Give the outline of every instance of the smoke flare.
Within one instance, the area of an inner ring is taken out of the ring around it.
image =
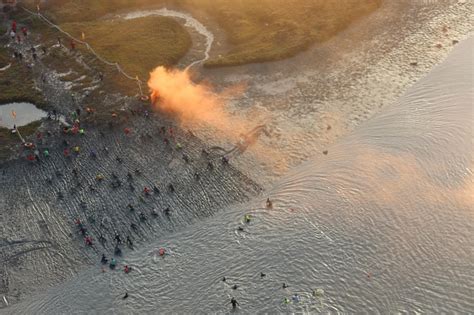
[[[161,66],[153,70],[150,74],[148,85],[151,91],[151,96],[154,101],[154,105],[158,110],[175,115],[183,125],[197,124],[204,123],[216,128],[221,131],[230,131],[231,128],[234,134],[241,131],[243,124],[232,119],[224,110],[224,103],[221,97],[212,91],[211,87],[207,85],[193,83],[190,77],[190,73],[187,70],[167,69]]]

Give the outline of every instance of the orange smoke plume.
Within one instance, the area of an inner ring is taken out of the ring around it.
[[[228,131],[232,129],[234,134],[239,131],[238,128],[243,126],[238,121],[236,126],[235,119],[231,119],[224,109],[224,103],[221,97],[212,91],[212,89],[207,85],[193,83],[187,70],[167,69],[161,66],[153,70],[150,74],[148,85],[151,91],[151,98],[154,104],[155,108],[161,111],[173,114],[185,125],[205,123],[222,131]]]

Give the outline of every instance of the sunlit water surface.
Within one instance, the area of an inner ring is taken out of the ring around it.
[[[34,105],[30,103],[20,102],[22,103],[13,103],[2,105],[0,105],[0,127],[12,128],[16,125],[18,127],[23,126],[46,117],[47,113],[39,109]]]

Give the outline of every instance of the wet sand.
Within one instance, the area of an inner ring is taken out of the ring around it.
[[[0,259],[2,266],[0,270],[0,297],[4,296],[11,305],[46,287],[57,285],[89,265],[99,261],[102,253],[112,258],[115,245],[115,235],[119,234],[123,242],[120,246],[124,255],[129,255],[152,237],[179,230],[192,223],[212,215],[227,205],[244,201],[259,193],[261,187],[231,165],[223,165],[217,156],[202,153],[209,147],[190,132],[179,128],[171,120],[151,112],[147,118],[142,104],[134,98],[127,98],[106,94],[100,106],[114,108],[119,101],[123,107],[118,116],[127,117],[124,122],[96,126],[86,122],[85,106],[90,106],[86,87],[81,94],[71,92],[70,83],[59,81],[62,76],[38,61],[32,67],[38,87],[44,92],[50,109],[66,115],[79,108],[83,109],[80,118],[86,135],[64,135],[60,121],[45,120],[41,128],[42,140],[33,139],[40,153],[40,162],[28,162],[25,158],[27,152],[18,145],[16,159],[0,164]],[[93,240],[94,246],[86,246],[75,219],[80,220]],[[124,243],[127,235],[134,242],[132,248]],[[15,46],[19,50],[29,49],[29,45]],[[44,148],[49,150],[49,157],[42,156]],[[80,153],[72,152],[75,145],[80,147]],[[145,186],[152,190],[148,195],[144,193]],[[104,176],[104,180],[97,180],[98,174]],[[127,135],[123,128],[129,128],[131,132]],[[1,300],[0,308],[8,306]],[[64,148],[70,152],[64,157]],[[33,64],[32,59],[24,61]]]
[[[474,241],[472,139],[473,59],[474,37],[459,45],[446,60],[413,86],[397,101],[329,148],[333,158],[322,161],[316,158],[292,170],[265,193],[273,200],[273,209],[265,208],[265,197],[261,196],[248,203],[231,207],[180,232],[162,236],[127,257],[123,262],[135,268],[129,275],[119,272],[100,273],[96,267],[86,269],[74,279],[11,308],[9,313],[53,314],[67,312],[131,314],[182,313],[226,314],[231,312],[230,299],[234,296],[239,303],[237,312],[245,314],[342,313],[470,313],[474,306],[473,290],[474,274],[472,267]],[[165,247],[170,254],[159,258],[156,250]],[[243,223],[244,214],[251,214],[251,222]],[[296,292],[300,297],[298,302],[290,300]],[[125,291],[130,295],[126,300],[121,299]]]
[[[472,31],[472,3],[457,4],[440,1],[428,6],[416,5],[412,2],[387,2],[382,9],[330,41],[294,58],[280,62],[217,70],[203,70],[202,77],[211,77],[218,89],[243,82],[249,87],[242,98],[235,101],[227,108],[238,118],[266,123],[270,136],[261,136],[256,144],[226,167],[217,163],[214,172],[206,171],[207,159],[201,155],[200,149],[216,142],[225,147],[231,145],[208,130],[192,130],[198,137],[189,136],[186,131],[176,131],[193,163],[189,166],[183,161],[181,152],[166,147],[157,131],[159,127],[171,122],[134,117],[132,136],[126,137],[121,129],[106,132],[105,138],[92,127],[87,129],[88,137],[71,141],[81,145],[83,152],[78,158],[63,160],[60,141],[51,139],[51,145],[59,149],[49,160],[37,166],[28,165],[23,161],[13,161],[3,165],[0,180],[1,209],[8,209],[1,214],[2,230],[0,256],[4,264],[0,292],[14,303],[47,286],[55,285],[69,278],[89,264],[97,262],[103,250],[110,256],[115,230],[124,236],[130,234],[140,243],[153,236],[166,235],[220,211],[224,205],[241,202],[253,196],[291,168],[312,156],[320,154],[321,159],[330,159],[332,152],[325,156],[321,152],[393,101],[409,86],[445,57],[453,47],[452,39],[460,40]],[[72,101],[68,89],[60,87],[52,75],[43,87],[55,108],[72,112],[84,99]],[[100,222],[104,221],[107,244],[96,249],[86,248],[72,221],[79,216],[97,239],[101,231]],[[140,199],[143,187],[157,182],[162,194]],[[137,166],[142,169],[143,176],[134,176],[136,191],[130,192],[125,173],[133,172]],[[167,204],[174,211],[169,223],[161,211],[158,218],[152,219],[150,210],[156,208],[162,211]],[[124,185],[117,189],[110,188],[112,173],[116,173]],[[98,161],[92,161],[86,154],[92,147],[99,152]],[[171,194],[165,189],[171,181],[178,187],[176,194]],[[98,171],[107,177],[100,185],[94,181]],[[195,183],[195,171],[204,174],[204,183]],[[116,96],[106,96],[103,106],[117,102]],[[132,202],[138,207],[136,213],[130,213],[126,205]],[[141,222],[137,216],[141,210],[147,214],[147,222]],[[77,180],[70,170],[75,167],[80,172]],[[138,232],[131,231],[131,223],[138,225]],[[65,195],[62,201],[57,200],[59,190]],[[123,163],[116,162],[115,156],[121,156]],[[96,187],[97,192],[91,192],[89,185]],[[125,248],[125,256],[134,257]],[[102,151],[105,144],[110,152]],[[46,183],[52,176],[52,184]],[[442,48],[434,47],[441,42]]]
[[[318,154],[321,159],[331,158],[322,153],[328,146],[357,128],[362,122],[367,120],[393,102],[410,86],[425,75],[434,66],[442,61],[454,47],[453,40],[460,41],[473,32],[473,3],[469,1],[385,1],[382,7],[367,18],[357,22],[340,35],[293,58],[279,62],[204,71],[202,77],[210,79],[218,89],[238,84],[246,84],[246,93],[230,102],[227,110],[239,120],[255,124],[266,123],[270,136],[262,136],[257,144],[233,162],[240,168],[255,177],[262,186],[267,187],[277,178],[293,167]],[[199,135],[205,139],[213,139],[213,134],[200,129]],[[220,42],[217,35],[215,46]],[[231,145],[223,141],[222,146]]]

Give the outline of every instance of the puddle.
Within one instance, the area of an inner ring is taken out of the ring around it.
[[[41,119],[47,117],[47,113],[45,111],[38,109],[34,104],[28,103],[20,102],[22,103],[13,103],[2,105],[0,105],[0,127],[11,128],[15,125],[18,127],[26,125],[30,123]]]

